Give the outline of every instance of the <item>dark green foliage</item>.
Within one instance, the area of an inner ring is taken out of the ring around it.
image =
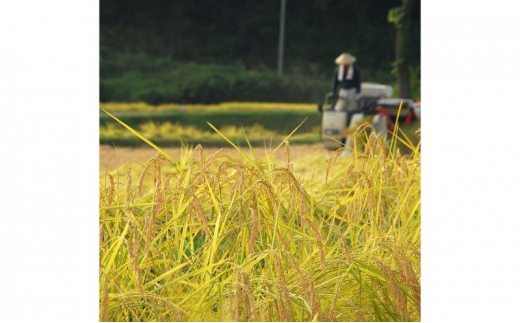
[[[134,55],[121,54],[112,59],[102,60],[101,64],[103,71],[107,74],[102,75],[100,92],[102,102],[146,102],[150,104],[157,104],[174,102],[179,103],[214,103],[228,101],[290,102],[319,102],[323,95],[329,88],[329,82],[317,80],[305,76],[289,75],[283,78],[278,77],[274,71],[246,70],[244,66],[188,63],[174,63],[165,58],[155,58],[143,53]]]
[[[101,102],[116,101],[122,102],[143,101],[153,104],[176,102],[181,103],[211,103],[230,101],[318,102],[330,85],[335,58],[340,52],[348,51],[357,56],[364,81],[394,83],[395,79],[391,73],[391,64],[395,59],[395,31],[387,19],[389,9],[400,4],[400,0],[307,0],[287,2],[286,41],[283,79],[275,75],[277,56],[280,1],[252,0],[205,0],[201,1],[133,0],[126,1],[104,0],[100,4],[100,48]],[[410,38],[410,64],[417,67],[420,62],[420,1],[416,1],[413,8]]]

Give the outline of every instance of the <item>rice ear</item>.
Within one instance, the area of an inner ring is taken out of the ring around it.
[[[331,155],[328,162],[325,175],[325,183],[328,183],[328,179],[332,170],[334,164],[343,151],[347,149],[345,147],[341,147],[334,151]]]

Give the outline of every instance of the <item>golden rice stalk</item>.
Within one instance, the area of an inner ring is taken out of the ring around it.
[[[131,172],[131,168],[128,168],[127,173],[127,183],[126,188],[125,203],[125,207],[124,211],[127,218],[127,221],[129,221],[129,215],[128,215],[130,211],[131,191],[132,179]]]
[[[375,291],[378,295],[382,295],[382,298],[385,305],[390,308],[391,307],[391,303],[388,295],[389,294],[384,292],[385,286],[384,288],[382,282],[377,279],[376,279],[373,277],[371,277],[371,281]]]
[[[342,249],[343,251],[348,264],[350,265],[352,264],[352,260],[350,252],[345,240],[343,236],[337,227],[334,227],[334,229],[341,243]]]
[[[228,297],[229,307],[229,312],[231,316],[232,321],[237,322],[239,321],[238,308],[238,302],[237,300],[239,296],[238,283],[235,288],[235,293],[234,298],[232,294]]]
[[[99,225],[99,246],[101,251],[101,248],[104,242],[104,238],[103,225],[101,222]]]
[[[139,292],[141,296],[144,296],[144,290],[141,275],[141,271],[139,265],[140,243],[140,238],[138,233],[137,226],[134,222],[132,225],[133,238],[132,251],[133,258],[132,256],[133,266],[133,268],[136,275],[136,278],[138,285]]]
[[[295,258],[291,255],[291,253],[286,251],[285,253],[287,258],[288,259],[289,259],[295,270],[298,274],[299,275],[301,288],[305,298],[308,300],[309,291],[307,289],[307,282],[305,277],[298,263]]]
[[[129,266],[134,273],[135,277],[138,287],[140,295],[144,297],[144,292],[141,277],[141,273],[139,265],[139,259],[140,239],[139,241],[137,226],[133,222],[131,224],[132,240],[131,242],[127,240],[125,242],[128,252],[128,256]]]
[[[377,260],[379,267],[384,274],[388,277],[387,282],[398,313],[399,317],[402,321],[408,321],[407,298],[399,288],[398,285],[398,280],[394,271],[390,269],[388,265],[384,264]]]
[[[314,284],[311,275],[307,272],[302,271],[299,266],[297,262],[294,258],[290,253],[286,252],[286,256],[290,261],[298,274],[300,279],[300,283],[302,291],[303,291],[304,297],[310,305],[311,309],[311,319],[318,315],[318,319],[322,317],[322,313],[319,300],[316,294]]]
[[[144,292],[141,278],[141,274],[139,266],[139,257],[140,241],[138,233],[137,224],[134,219],[132,215],[130,207],[131,197],[131,189],[132,183],[131,168],[128,168],[127,173],[127,183],[125,201],[125,215],[127,220],[130,224],[130,229],[132,233],[132,237],[133,239],[131,245],[126,241],[129,257],[129,261],[131,262],[131,266],[136,276],[136,280],[138,284],[139,291],[142,296],[144,296]]]
[[[156,218],[165,206],[164,190],[163,189],[164,187],[162,179],[161,168],[161,164],[156,162],[154,169],[154,204],[152,207],[152,213]]]
[[[308,211],[305,193],[301,185],[290,170],[281,167],[277,167],[272,171],[281,181],[282,185],[286,183],[289,187],[290,197],[290,205],[297,206],[298,204],[297,202],[299,199],[300,212],[301,220],[303,225],[304,218],[306,217],[306,212]]]
[[[211,166],[212,162],[217,158],[226,154],[229,153],[229,149],[225,148],[220,148],[218,151],[213,154],[209,156],[206,164],[208,167]]]
[[[253,321],[258,321],[258,317],[255,309],[253,297],[251,293],[251,290],[249,278],[248,274],[241,270],[243,292],[246,299],[246,309],[248,316],[253,318]]]
[[[307,203],[305,193],[303,189],[304,188],[299,187],[299,182],[298,184],[298,188],[296,191],[298,192],[299,202],[299,214],[303,222],[304,220],[305,219],[309,217],[308,211],[309,213],[309,207]]]
[[[121,289],[119,280],[117,276],[117,271],[113,269],[112,268],[109,272],[112,282],[116,289],[116,290],[120,291],[120,289]]]
[[[152,216],[150,216],[145,219],[144,227],[145,237],[145,249],[144,254],[146,258],[148,256],[153,238],[153,233],[154,227],[152,219]]]
[[[162,161],[169,161],[162,153],[158,152],[156,155],[149,159],[147,163],[145,164],[144,169],[140,177],[139,183],[137,187],[137,192],[140,198],[141,196],[142,198],[144,179],[145,181],[146,176],[151,169],[154,168],[155,164],[156,164]]]
[[[337,321],[336,310],[336,306],[339,295],[340,289],[340,282],[339,280],[336,284],[336,289],[332,303],[330,309],[330,317],[331,321]]]
[[[275,317],[274,316],[273,307],[277,308],[278,306],[277,301],[276,303],[276,299],[273,303],[268,305],[268,315],[269,321],[270,321],[273,322]],[[264,321],[267,322],[269,322],[268,321]]]
[[[185,322],[186,320],[183,315],[182,311],[178,308],[173,308],[172,313],[173,311],[174,318],[176,322]]]
[[[199,152],[199,158],[200,168],[203,173],[205,172],[206,168],[204,154],[202,145],[198,144],[194,150],[194,152]]]
[[[367,155],[365,156],[370,157],[374,155],[374,151],[375,145],[376,135],[375,133],[371,133],[367,142],[365,146],[364,155]]]
[[[278,277],[278,287],[282,290],[283,294],[283,298],[280,303],[280,308],[282,315],[284,321],[292,321],[292,305],[290,299],[287,282],[286,281],[284,272],[282,264],[279,256],[277,252],[274,253],[275,270]]]
[[[310,304],[312,312],[311,315],[312,318],[317,317],[319,321],[320,319],[321,321],[322,312],[318,295],[317,296],[316,291],[312,277],[308,272],[304,272],[305,277],[306,275],[307,284],[307,288],[309,293],[308,298],[310,300],[311,304]]]
[[[260,303],[259,301],[260,313],[260,321],[263,322],[268,322],[268,313],[266,313],[266,311],[265,306],[263,301],[261,301]]]
[[[326,170],[325,183],[328,183],[328,179],[332,170],[334,164],[342,152],[346,149],[345,147],[341,147],[333,152],[330,157],[328,162]]]
[[[369,128],[373,129],[373,125],[370,123],[366,121],[362,121],[357,127],[355,131],[354,130],[354,135],[358,133],[364,132],[367,128]]]
[[[165,158],[161,154],[157,154],[155,158],[149,167],[153,169],[153,183],[154,185],[153,202],[151,213],[146,219],[145,222],[146,242],[145,245],[145,255],[148,255],[150,248],[151,243],[155,234],[155,228],[156,220],[158,216],[161,212],[165,204],[164,199],[162,180],[161,173],[161,162]]]
[[[290,154],[290,149],[289,142],[287,139],[284,143],[285,145],[285,149],[286,163],[285,168],[290,171],[292,171],[292,168]]]
[[[324,271],[326,270],[326,264],[325,253],[323,247],[323,241],[321,237],[321,235],[316,225],[312,221],[307,218],[303,218],[304,222],[309,226],[316,240],[315,244],[319,252],[321,269]]]
[[[275,294],[279,297],[274,299],[273,300],[268,306],[268,316],[270,321],[275,321],[275,317],[278,321],[283,321],[284,319],[283,315],[282,310],[279,303],[281,302],[282,298],[281,294],[274,291],[272,286],[268,280],[266,279],[268,278],[263,277],[262,282],[262,283],[268,291],[272,294]],[[276,316],[274,315],[273,308],[276,310]]]
[[[266,192],[269,199],[273,206],[277,205],[278,203],[273,186],[268,182],[264,180],[258,180],[256,183],[262,186]]]
[[[284,184],[287,184],[289,188],[289,205],[294,206],[296,206],[296,195],[297,185],[294,184],[297,183],[297,182],[292,173],[292,172],[285,168],[281,167],[277,167],[272,170],[273,174],[280,180],[280,191],[283,191],[283,188]]]
[[[343,180],[346,187],[350,186],[349,185],[348,181],[353,177],[354,176],[352,176],[355,165],[354,163],[350,163],[346,171],[345,172],[344,176],[344,180]]]
[[[418,315],[420,316],[420,306],[421,292],[420,283],[416,273],[413,268],[412,264],[410,260],[404,251],[396,246],[390,248],[393,258],[396,265],[399,270],[401,280],[410,288],[413,293],[415,299],[417,300],[416,307]]]
[[[207,237],[211,237],[211,232],[209,227],[208,222],[204,213],[201,205],[202,205],[201,201],[198,197],[194,196],[193,197],[191,205],[198,219],[202,225],[204,231],[207,236]]]
[[[255,209],[256,207],[256,202],[257,201],[253,200],[253,205],[255,208],[250,208],[251,226],[251,234],[249,244],[249,254],[250,254],[254,253],[255,245],[255,243],[260,231],[259,222],[257,215],[257,211]]]
[[[220,164],[217,170],[216,175],[217,178],[220,179],[222,175],[226,174],[226,171],[229,169],[233,169],[239,173],[244,171],[244,166],[238,163],[233,163],[226,161],[225,161],[221,163]]]
[[[112,205],[113,200],[115,193],[115,184],[112,175],[108,174],[107,173],[109,181],[109,185],[106,189],[106,194],[107,204],[108,206]]]
[[[244,298],[242,289],[241,284],[241,280],[242,278],[239,271],[237,271],[236,276],[235,299],[234,297],[235,304],[233,321],[239,321],[240,319],[240,310],[244,302]]]
[[[374,150],[374,157],[381,161],[382,165],[386,165],[387,152],[384,138],[380,135],[377,135],[376,146]],[[376,157],[381,156],[378,158]]]
[[[347,217],[350,222],[355,222],[356,220],[356,215],[357,213],[355,208],[356,204],[356,200],[354,203],[352,203],[351,207],[348,208],[347,213]]]
[[[166,172],[164,173],[163,184],[163,191],[166,195],[169,191],[170,187],[170,183],[171,179],[175,176],[175,174],[171,172]]]
[[[240,266],[236,271],[236,279],[235,296],[236,306],[234,310],[233,320],[239,321],[241,312],[245,315],[247,321],[251,316],[254,321],[258,321],[258,317],[255,310],[253,297],[251,291],[249,277],[243,270]]]
[[[100,320],[101,322],[105,322],[107,321],[107,317],[109,300],[108,290],[107,283],[108,285],[106,276],[103,276],[102,283],[102,296],[101,298],[102,302],[100,314]]]
[[[367,322],[369,321],[365,316],[361,310],[355,306],[352,306],[352,308],[356,318],[356,322]]]

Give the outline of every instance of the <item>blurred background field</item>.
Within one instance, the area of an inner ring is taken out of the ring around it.
[[[265,103],[251,102],[233,102],[210,105],[199,104],[195,105],[169,104],[160,105],[155,107],[144,103],[105,103],[100,106],[112,113],[130,126],[135,128],[156,143],[168,146],[184,143],[209,145],[213,146],[226,144],[208,125],[208,121],[212,123],[230,139],[244,142],[244,131],[253,144],[257,145],[274,140],[282,139],[301,123],[305,121],[292,139],[296,142],[303,143],[314,143],[320,141],[320,128],[321,116],[315,104]],[[127,146],[141,145],[142,141],[130,133],[102,111],[100,117],[100,143]]]
[[[196,144],[202,143],[207,146],[222,146],[224,143],[223,139],[214,131],[208,127],[204,130],[199,129],[194,126],[184,126],[179,123],[173,124],[169,122],[160,123],[148,122],[137,126],[138,131],[157,144],[169,145],[181,143]],[[229,125],[224,126],[219,129],[225,136],[234,141],[246,144],[244,133],[247,133],[250,141],[257,146],[261,143],[269,144],[273,139],[279,141],[286,137],[289,133],[282,133],[266,129],[260,125],[256,124],[252,126],[240,127]],[[143,142],[125,129],[113,123],[109,123],[105,126],[100,128],[100,139],[101,143],[110,143],[128,146],[135,146]],[[310,132],[302,133],[294,135],[291,140],[297,143],[311,143],[320,141],[319,129],[317,128]]]
[[[309,111],[316,112],[316,104],[310,103],[282,103],[260,102],[226,102],[215,104],[180,104],[172,103],[156,105],[153,105],[142,102],[129,103],[123,102],[110,102],[104,103],[100,103],[100,108],[113,112],[151,112],[174,111],[182,111],[186,112],[193,111],[240,111],[244,110],[251,111],[255,111],[288,110]]]
[[[269,146],[274,142],[279,142],[294,130],[298,128],[291,138],[291,142],[295,144],[314,144],[322,141],[321,126],[321,114],[317,110],[317,105],[306,104],[260,103],[237,102],[215,105],[194,105],[168,104],[158,106],[159,111],[153,111],[154,107],[144,103],[129,104],[125,103],[109,103],[100,105],[124,122],[137,130],[153,142],[159,145],[167,147],[179,147],[183,144],[193,145],[202,144],[207,147],[217,147],[228,146],[227,142],[208,125],[209,122],[236,144],[243,146],[247,145],[245,137],[255,146]],[[123,127],[102,111],[100,117],[100,144],[131,147],[146,146],[144,142]],[[420,121],[407,126],[401,125],[402,129],[415,145],[419,139],[414,133],[420,128]],[[410,152],[407,147],[399,143],[400,148],[405,152]],[[371,117],[364,120],[371,123]]]

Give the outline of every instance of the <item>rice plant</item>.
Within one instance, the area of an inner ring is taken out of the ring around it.
[[[402,155],[397,147],[398,140],[413,145],[408,138],[392,136],[388,148],[383,138],[371,133],[369,125],[363,124],[357,131],[364,136],[364,149],[358,148],[347,158],[342,158],[340,148],[329,159],[317,158],[291,160],[290,144],[285,137],[276,148],[261,153],[251,147],[245,150],[233,145],[208,156],[202,146],[183,148],[180,158],[172,157],[134,130],[125,125],[132,132],[157,149],[158,153],[143,166],[138,165],[101,176],[99,249],[100,253],[100,321],[420,321],[421,300],[420,271],[420,147],[412,146],[412,154]],[[285,150],[285,160],[272,158],[279,149]],[[240,154],[229,155],[229,149],[236,149]]]

